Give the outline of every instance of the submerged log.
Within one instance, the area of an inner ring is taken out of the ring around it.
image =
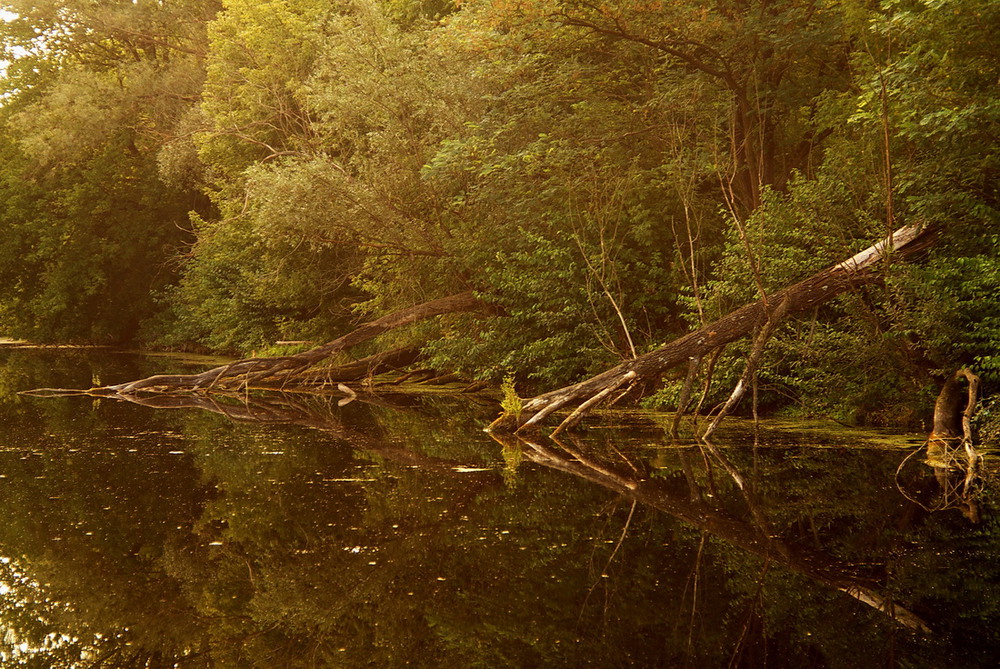
[[[786,315],[804,311],[824,303],[854,287],[875,281],[879,276],[878,269],[887,259],[898,260],[909,258],[930,246],[936,237],[934,229],[915,225],[899,228],[889,239],[884,239],[850,258],[769,296],[767,300],[757,300],[742,307],[706,326],[674,340],[651,352],[625,362],[596,376],[573,385],[548,392],[525,401],[519,415],[504,413],[488,428],[495,433],[514,432],[535,426],[552,413],[566,407],[586,403],[608,389],[658,378],[664,371],[710,352],[750,333],[776,317],[779,307]],[[573,415],[574,421],[579,420],[580,415]]]

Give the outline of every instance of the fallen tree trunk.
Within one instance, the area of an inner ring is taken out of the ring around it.
[[[339,383],[347,383],[365,379],[380,374],[405,368],[424,358],[419,346],[407,346],[387,351],[383,351],[367,357],[337,366],[313,368],[296,374],[295,380],[298,385],[321,386]],[[278,385],[265,383],[257,383],[257,385]]]
[[[607,389],[657,379],[664,371],[706,354],[748,334],[777,316],[779,308],[787,315],[816,307],[854,287],[874,281],[878,278],[877,268],[888,259],[897,260],[909,258],[930,246],[936,237],[935,229],[912,225],[897,229],[889,239],[885,239],[846,260],[819,272],[802,281],[768,296],[767,301],[759,300],[749,303],[708,325],[674,340],[651,352],[630,360],[587,380],[525,400],[518,415],[504,413],[490,425],[489,430],[500,433],[528,429],[538,425],[556,410],[608,396]],[[581,418],[575,413],[571,416],[574,422]],[[596,402],[587,405],[587,411],[595,406]]]
[[[390,330],[439,315],[477,310],[485,306],[468,291],[417,305],[398,311],[362,325],[344,336],[310,350],[289,356],[244,359],[197,374],[175,375],[157,375],[130,382],[106,387],[101,390],[124,395],[132,394],[140,391],[153,392],[241,387],[253,384],[272,386],[290,382],[318,363],[346,349],[371,339]],[[364,375],[369,369],[368,364],[358,367],[358,373]]]

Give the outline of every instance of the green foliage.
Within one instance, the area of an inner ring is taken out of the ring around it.
[[[416,21],[425,20],[439,20],[456,11],[461,3],[454,0],[381,0],[381,4],[385,7],[385,14],[404,26],[412,26]]]
[[[844,183],[824,172],[813,180],[794,174],[786,193],[765,190],[760,207],[744,222],[731,221],[726,234],[722,255],[717,265],[716,278],[705,287],[710,294],[709,310],[716,318],[747,302],[759,298],[758,277],[765,292],[769,294],[788,286],[832,264],[831,260],[848,257],[867,245],[877,223],[864,218],[865,214]]]
[[[517,393],[515,387],[515,381],[513,375],[508,375],[503,378],[500,388],[502,394],[501,403],[501,407],[505,413],[519,417],[523,408],[523,402]]]
[[[826,413],[847,420],[918,426],[921,416],[929,416],[939,375],[961,365],[973,365],[993,384],[998,346],[996,280],[997,195],[995,142],[986,138],[996,132],[995,91],[983,87],[979,74],[995,72],[999,61],[980,44],[999,17],[992,3],[971,2],[956,13],[939,3],[898,4],[850,21],[861,47],[854,54],[857,92],[828,92],[818,98],[816,130],[830,135],[824,161],[816,172],[793,179],[784,193],[765,193],[760,207],[745,220],[746,240],[731,229],[717,277],[710,287],[713,314],[722,314],[757,295],[755,268],[766,291],[775,291],[876,239],[904,221],[940,226],[942,238],[925,263],[892,267],[883,285],[857,291],[779,330],[762,373],[765,403],[785,403],[790,396],[803,411]],[[966,34],[959,35],[960,16],[978,16]],[[886,155],[891,164],[892,192],[887,191]]]
[[[216,171],[234,175],[257,162],[308,150],[315,137],[304,102],[306,92],[305,81],[311,72],[318,54],[321,37],[319,30],[325,16],[333,11],[329,3],[309,0],[255,2],[250,0],[232,0],[210,25],[208,33],[210,42],[201,107],[211,124],[199,138],[201,159]]]
[[[136,335],[141,320],[154,310],[152,294],[172,277],[166,262],[172,249],[179,245],[185,235],[178,226],[187,213],[175,192],[163,186],[150,166],[139,159],[123,160],[122,155],[128,136],[110,137],[107,145],[84,161],[44,180],[24,180],[0,190],[0,197],[11,204],[3,215],[11,232],[2,248],[7,279],[0,288],[2,323],[10,334],[40,341],[84,341],[104,343],[127,341]],[[11,161],[6,168],[13,169],[19,163]],[[34,194],[29,203],[22,196]],[[23,170],[15,179],[26,177]]]
[[[156,310],[152,295],[175,277],[169,260],[189,237],[186,224],[188,210],[204,205],[204,200],[187,188],[166,186],[157,175],[156,156],[202,83],[197,50],[204,47],[202,20],[211,14],[211,2],[178,2],[166,7],[153,3],[114,3],[110,5],[73,2],[29,3],[16,2],[5,5],[18,15],[0,25],[1,57],[12,61],[5,73],[0,139],[6,159],[0,169],[0,207],[9,236],[0,252],[7,276],[0,290],[0,322],[7,332],[41,341],[123,342],[134,338],[141,322]]]
[[[344,260],[329,250],[299,246],[261,234],[243,217],[222,224],[198,222],[199,239],[183,276],[176,286],[165,291],[161,299],[170,307],[166,323],[149,323],[150,338],[164,330],[168,333],[155,339],[159,344],[176,347],[192,341],[201,343],[215,350],[248,353],[264,350],[278,340],[320,340],[329,332],[344,324],[351,293],[339,278]]]
[[[574,0],[501,3],[430,0],[272,1],[95,3],[72,0],[37,2],[8,2],[16,16],[0,26],[4,72],[0,217],[9,232],[0,243],[0,322],[8,332],[48,340],[120,341],[136,336],[165,345],[259,352],[278,339],[329,339],[358,318],[371,318],[442,295],[473,289],[495,312],[442,318],[390,336],[398,344],[430,340],[431,364],[499,382],[510,371],[526,389],[566,383],[647,350],[862,249],[898,225],[917,222],[940,227],[941,241],[922,265],[888,270],[881,283],[791,321],[777,333],[761,374],[762,402],[772,410],[797,405],[852,421],[916,422],[941,371],[965,363],[980,369],[989,387],[1000,381],[1000,307],[992,289],[998,279],[999,59],[992,46],[1000,11],[990,0],[825,4],[757,2],[711,6],[677,2],[600,6]],[[747,343],[735,343],[717,367],[716,393],[738,378]]]
[[[441,339],[429,345],[437,360],[484,378],[499,379],[503,370],[526,370],[528,379],[548,383],[564,382],[586,372],[594,372],[613,361],[631,356],[630,338],[638,348],[648,345],[650,325],[661,322],[663,305],[649,303],[641,298],[647,281],[663,272],[655,257],[641,257],[641,246],[627,247],[617,239],[616,258],[601,257],[598,249],[585,247],[578,236],[557,235],[551,240],[521,228],[506,252],[497,251],[494,257],[483,261],[482,277],[491,288],[479,295],[499,307],[502,313],[491,321],[488,328],[476,327],[467,321],[447,331]]]
[[[423,175],[434,189],[450,194],[449,217],[454,231],[446,246],[484,299],[499,306],[500,315],[482,328],[463,324],[432,346],[436,362],[496,380],[503,369],[517,369],[521,377],[547,384],[564,382],[646,349],[653,341],[679,329],[674,299],[681,273],[673,263],[678,253],[675,230],[688,210],[699,217],[697,234],[711,235],[711,220],[705,221],[703,200],[685,180],[674,178],[696,157],[672,151],[677,147],[653,127],[648,135],[629,133],[636,120],[661,114],[682,124],[708,97],[696,89],[667,101],[661,92],[639,84],[660,75],[646,53],[626,45],[616,45],[613,57],[575,50],[571,36],[538,24],[528,43],[512,44],[503,33],[484,34],[508,60],[480,68],[498,84],[494,103],[475,124],[467,124],[461,136],[442,143]],[[458,43],[466,49],[482,50],[482,45]],[[551,95],[555,90],[568,91],[568,98]]]
[[[994,395],[982,402],[973,422],[977,440],[987,448],[996,448],[1000,443],[1000,398]]]
[[[999,247],[995,237],[991,242],[986,240],[975,255],[954,256],[946,252],[938,255],[923,266],[912,268],[901,277],[899,288],[911,306],[899,327],[919,340],[940,367],[947,368],[969,363],[990,383],[1000,382],[1000,300],[995,289],[1000,278]]]

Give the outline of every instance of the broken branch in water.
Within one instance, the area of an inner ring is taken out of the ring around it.
[[[347,349],[396,328],[439,315],[478,310],[486,306],[468,291],[405,308],[362,325],[351,332],[327,343],[304,352],[286,356],[241,359],[197,374],[156,375],[125,383],[87,390],[90,395],[104,392],[109,394],[130,395],[140,392],[151,393],[242,388],[266,383],[281,386],[295,380],[307,378],[306,372],[318,364]],[[396,363],[412,364],[417,354],[411,349],[398,349],[334,369],[324,378],[322,369],[317,372],[321,380],[340,382],[364,378],[377,369],[384,369]],[[38,389],[29,393],[72,394],[80,390]],[[355,378],[344,378],[352,374]]]

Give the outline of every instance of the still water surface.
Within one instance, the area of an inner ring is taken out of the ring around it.
[[[443,398],[392,398],[347,404],[300,396],[274,396],[241,405],[163,409],[82,397],[39,399],[15,394],[30,387],[86,387],[136,378],[180,364],[131,354],[0,349],[0,664],[4,667],[960,667],[997,666],[1000,656],[999,531],[986,490],[981,522],[973,524],[956,510],[928,513],[899,493],[895,470],[921,439],[865,433],[765,429],[755,441],[743,427],[721,435],[714,451],[668,440],[657,429],[603,428],[572,441],[497,442],[481,431],[497,407]],[[932,501],[937,479],[915,458],[901,479],[910,497]]]

